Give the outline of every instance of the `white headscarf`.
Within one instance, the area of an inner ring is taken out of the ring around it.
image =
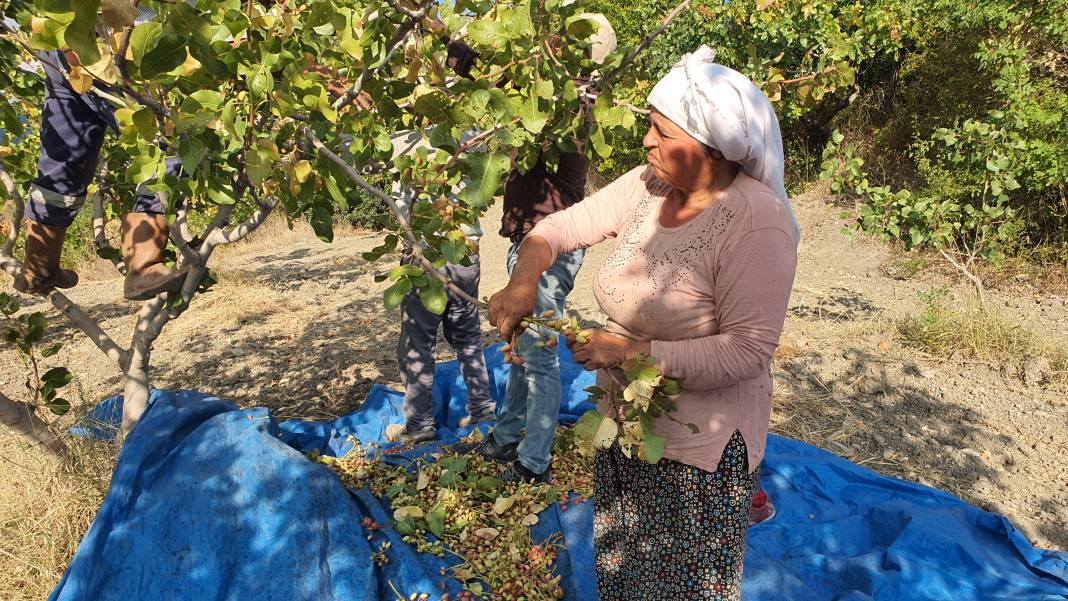
[[[744,173],[766,185],[779,197],[797,228],[797,224],[784,185],[784,154],[780,130],[774,109],[765,94],[748,78],[735,70],[715,63],[715,51],[703,44],[695,52],[685,55],[654,87],[648,97],[649,104],[700,142],[721,152],[726,159],[740,164]]]

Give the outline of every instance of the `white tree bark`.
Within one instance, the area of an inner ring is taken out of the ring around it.
[[[189,246],[190,237],[184,210],[170,227],[170,237],[181,252],[181,263],[190,267],[180,293],[182,301],[178,307],[169,309],[166,294],[144,302],[139,312],[129,348],[121,348],[101,326],[59,290],[50,292],[47,297],[54,307],[86,334],[100,350],[118,366],[122,374],[124,402],[121,429],[123,434],[128,433],[144,414],[152,388],[150,360],[152,347],[167,323],[181,314],[189,306],[206,271],[206,266],[216,247],[241,240],[261,225],[278,204],[276,197],[258,202],[258,208],[250,218],[229,231],[222,229],[229,223],[233,210],[233,205],[220,206],[204,235],[202,244],[196,250]],[[8,192],[12,207],[11,229],[0,248],[0,268],[12,276],[19,272],[21,264],[12,254],[19,235],[24,214],[24,200],[11,176],[0,166],[0,182]],[[45,438],[51,433],[40,425],[45,423],[27,407],[0,394],[0,422],[27,436],[40,431]],[[97,246],[102,249],[113,248],[105,235],[105,220],[102,196],[99,192],[93,200],[93,228]],[[42,438],[41,442],[50,448],[60,441]],[[124,273],[122,260],[112,261]]]
[[[52,431],[47,423],[35,414],[34,409],[28,405],[14,400],[0,392],[0,423],[24,441],[31,445],[40,446],[61,461],[65,460],[67,456],[67,448],[57,435]]]

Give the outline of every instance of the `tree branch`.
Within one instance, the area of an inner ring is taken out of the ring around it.
[[[217,230],[216,244],[225,244],[237,242],[245,237],[260,226],[279,203],[278,197],[272,197],[264,201],[260,201],[258,210],[244,222],[239,225],[228,232],[223,233],[221,230]]]
[[[111,262],[122,275],[126,275],[126,266],[121,256],[116,253],[106,236],[106,221],[104,208],[103,187],[100,183],[106,173],[106,161],[102,161],[97,174],[98,187],[93,197],[92,206],[92,224],[95,243],[98,249],[106,252]]]
[[[418,20],[424,18],[426,14],[426,6],[418,10],[408,9],[395,0],[387,0],[391,7],[403,14],[415,20]]]
[[[188,245],[189,239],[183,234],[183,228],[187,234],[188,229],[184,207],[178,209],[178,217],[172,222],[168,222],[168,232],[170,240],[180,252],[185,262],[190,265],[195,265],[199,263],[200,257],[198,253]],[[157,193],[163,206],[169,205],[169,192],[162,191]]]
[[[0,261],[12,260],[14,249],[21,231],[21,224],[24,217],[24,210],[25,206],[24,201],[15,183],[8,172],[0,164],[0,180],[12,199],[13,211],[11,219],[11,228],[2,246],[0,246]]]
[[[398,49],[404,45],[408,36],[418,23],[426,15],[427,5],[417,11],[405,12],[410,18],[399,26],[390,42],[390,48],[383,60],[373,66],[365,68],[353,86],[334,103],[333,108],[339,111],[350,103],[356,98],[373,75],[380,69],[388,64]]]
[[[77,327],[83,331],[108,357],[120,364],[125,360],[125,351],[115,343],[113,339],[90,317],[79,307],[60,291],[54,290],[46,295],[49,301]],[[12,200],[15,206],[15,214],[21,222],[24,210],[24,202],[8,172],[0,165],[0,179]],[[0,266],[4,271],[13,276],[21,270],[21,263],[9,254],[0,255]],[[20,225],[13,222],[12,226],[13,230]],[[2,250],[6,250],[8,245],[6,240]],[[11,237],[10,232],[8,242]]]
[[[468,294],[435,268],[423,253],[424,247],[415,235],[410,223],[402,212],[394,199],[366,181],[354,168],[325,146],[309,129],[305,127],[304,135],[319,153],[336,164],[344,170],[352,182],[374,196],[385,202],[400,225],[405,242],[405,246],[411,250],[413,258],[433,277],[441,282],[444,287],[460,298],[477,306],[486,306],[482,302]]]
[[[28,404],[16,401],[0,392],[0,422],[29,444],[44,446],[50,453],[60,460],[66,460],[67,450],[65,445],[44,420],[37,416],[33,408]]]
[[[598,87],[605,82],[609,81],[625,69],[636,59],[638,55],[648,47],[654,39],[663,33],[677,16],[684,10],[689,7],[691,0],[682,0],[665,18],[661,23],[659,27],[644,37],[636,48],[629,53],[620,64],[598,80],[591,82],[590,87]]]

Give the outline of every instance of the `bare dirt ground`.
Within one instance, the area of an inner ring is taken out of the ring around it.
[[[772,431],[805,440],[881,472],[947,490],[982,508],[1007,515],[1037,546],[1068,550],[1068,391],[1053,386],[1049,365],[1039,359],[1000,363],[932,357],[903,344],[896,320],[921,312],[921,293],[942,286],[961,304],[973,293],[957,279],[931,268],[906,280],[892,277],[899,254],[869,239],[844,237],[842,213],[818,189],[794,200],[804,230],[798,274],[774,373],[777,385]],[[398,386],[394,348],[398,330],[397,315],[381,307],[382,285],[372,275],[396,264],[391,258],[369,266],[359,255],[376,244],[375,237],[357,232],[342,234],[330,245],[315,240],[306,226],[290,231],[280,222],[271,222],[251,240],[221,253],[215,266],[221,282],[164,331],[154,350],[155,386],[201,390],[248,405],[268,405],[279,417],[328,418],[356,409],[374,382]],[[118,373],[88,340],[50,309],[54,339],[66,345],[50,362],[68,366],[74,374],[72,400],[86,407],[121,390]],[[1013,292],[989,292],[988,302],[1051,339],[1068,344],[1068,298],[1020,285]],[[137,306],[121,299],[121,279],[111,276],[82,283],[69,294],[123,342],[127,340]],[[482,295],[488,295],[504,286],[507,243],[494,234],[500,211],[487,215],[482,250]],[[568,310],[594,323],[603,319],[591,292],[592,276],[611,249],[608,243],[589,252]],[[21,399],[22,368],[12,352],[0,353],[0,390]],[[17,480],[23,472],[8,465],[20,462],[18,444],[1,436],[0,478]],[[0,562],[19,551],[0,539]],[[452,358],[443,340],[437,350],[441,359]],[[25,562],[12,561],[13,569],[26,570]],[[486,324],[486,342],[494,340]],[[14,502],[33,503],[16,495]]]

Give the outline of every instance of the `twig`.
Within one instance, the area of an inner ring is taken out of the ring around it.
[[[8,233],[7,237],[0,249],[0,260],[11,258],[20,233],[22,221],[24,217],[24,202],[13,180],[8,172],[0,164],[0,181],[11,196],[12,196],[13,212],[11,220],[11,229]]]
[[[410,223],[400,210],[394,199],[366,181],[355,169],[324,145],[309,129],[305,128],[304,134],[307,139],[322,155],[336,164],[343,169],[353,183],[387,204],[400,226],[405,240],[405,245],[411,252],[414,259],[431,275],[456,296],[477,306],[487,306],[460,288],[447,277],[435,268],[423,253],[423,246],[416,237]]]
[[[418,23],[426,14],[427,6],[425,5],[420,9],[410,14],[406,12],[410,18],[398,27],[390,44],[390,48],[386,55],[378,64],[365,68],[352,87],[334,103],[333,108],[339,111],[350,103],[356,98],[373,75],[380,69],[388,64],[398,49],[404,45],[408,36]]]
[[[473,137],[459,147],[449,160],[445,163],[444,168],[447,169],[453,165],[462,155],[472,148],[480,144],[497,133],[520,122],[522,118],[517,116],[511,122],[500,124],[494,127],[484,131]]]
[[[0,422],[15,433],[27,443],[33,445],[42,445],[59,460],[65,460],[67,456],[66,446],[49,425],[35,413],[33,405],[17,401],[8,397],[0,391]]]
[[[985,306],[985,299],[984,288],[981,280],[967,269],[967,267],[956,260],[943,249],[939,249],[939,253],[950,263],[972,282],[976,289],[980,305]]]
[[[486,73],[475,78],[476,80],[497,79],[505,74],[510,68],[521,65],[524,65],[535,59],[540,57],[540,54],[534,54],[524,59],[520,59],[514,60],[501,67],[501,70],[495,73]]]
[[[633,62],[641,52],[645,50],[652,42],[655,38],[662,34],[677,16],[690,5],[691,0],[682,0],[665,18],[657,29],[646,35],[635,49],[615,68],[598,80],[591,83],[591,87],[598,87],[605,82],[612,80],[615,76],[621,72]]]
[[[170,240],[180,252],[184,260],[187,264],[194,265],[198,264],[200,260],[198,253],[189,246],[188,239],[183,235],[182,226],[185,222],[184,208],[179,210],[181,217],[173,222],[168,222],[168,234]],[[159,191],[157,194],[162,205],[166,207],[169,203],[169,191]],[[186,225],[186,231],[189,231]]]
[[[92,208],[92,224],[95,243],[98,249],[106,252],[111,262],[122,275],[126,275],[126,268],[125,263],[115,250],[106,237],[106,220],[104,208],[103,186],[99,184],[106,174],[107,164],[102,160],[97,175],[98,187],[93,197]]]
[[[767,83],[775,83],[781,85],[789,85],[813,80],[820,74],[814,73],[811,74],[792,79],[769,82]]]
[[[416,10],[408,9],[395,0],[387,0],[390,6],[399,12],[413,19],[418,20],[424,18],[426,13],[426,9],[425,5],[422,9]]]

